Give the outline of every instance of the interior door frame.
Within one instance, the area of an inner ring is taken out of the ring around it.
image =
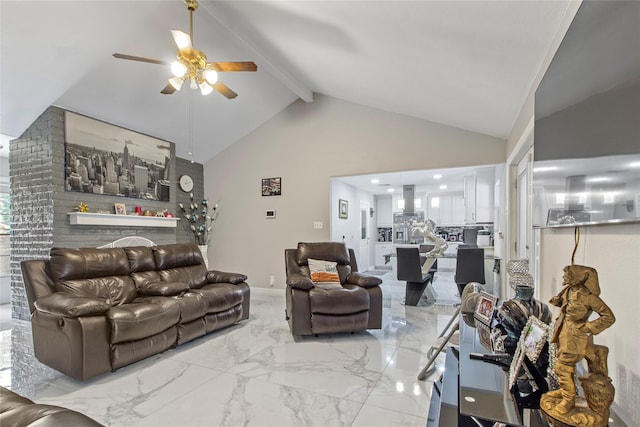
[[[366,271],[370,269],[371,265],[371,247],[370,243],[371,239],[371,223],[370,212],[371,206],[368,202],[360,201],[359,212],[359,238],[358,240],[359,244],[358,267],[360,271]],[[362,234],[363,228],[364,224],[365,235],[364,239]]]
[[[527,214],[525,221],[529,221],[525,227],[527,236],[525,237],[529,245],[529,272],[533,272],[532,268],[537,261],[535,251],[530,250],[533,237],[532,225],[532,197],[531,193],[532,183],[533,141],[534,120],[533,116],[522,133],[519,139],[507,160],[507,177],[508,187],[506,204],[508,211],[506,216],[507,224],[505,228],[505,253],[504,267],[509,260],[519,259],[518,246],[518,239],[521,220],[519,215],[517,182],[518,178],[518,166],[528,164],[526,207]],[[506,298],[513,294],[508,284],[508,275],[505,268],[502,277],[501,297]],[[537,285],[535,293],[539,292]]]

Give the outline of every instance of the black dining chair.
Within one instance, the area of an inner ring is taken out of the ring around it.
[[[405,296],[405,305],[416,306],[429,283],[432,281],[433,277],[431,273],[423,273],[422,268],[423,261],[421,261],[420,253],[418,247],[411,247],[407,248],[397,247],[397,280],[406,281]]]
[[[465,286],[471,282],[476,282],[481,284],[485,284],[484,252],[484,248],[461,248],[459,247],[457,251],[456,268],[454,280],[459,290],[459,294],[462,295]]]

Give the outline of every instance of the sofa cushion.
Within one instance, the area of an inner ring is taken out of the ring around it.
[[[308,263],[310,272],[311,280],[316,283],[340,283],[340,278],[338,274],[337,268],[337,264],[338,263],[324,260],[318,260],[309,258]]]
[[[125,251],[121,248],[98,249],[92,248],[71,249],[67,248],[51,248],[49,266],[55,282],[56,290],[80,296],[101,299],[112,306],[130,302],[137,296],[135,285],[128,275],[130,271],[129,263]]]
[[[206,275],[206,279],[207,283],[219,283],[224,282],[234,284],[238,284],[247,281],[247,276],[243,274],[237,273],[225,272],[214,270],[209,270]]]
[[[163,270],[159,270],[158,273],[162,281],[173,282],[179,281],[187,283],[190,288],[199,288],[205,284],[207,280],[206,277],[207,271],[204,264],[199,264],[190,266],[174,268]]]
[[[357,272],[352,272],[347,278],[347,283],[363,287],[368,288],[380,285],[383,281],[378,277],[368,275]]]
[[[156,267],[154,255],[151,247],[145,247],[140,246],[136,247],[127,247],[123,248],[126,254],[130,267],[131,273],[155,270]]]
[[[162,280],[159,273],[153,269],[149,271],[139,272],[132,273],[130,276],[134,282],[137,288],[138,288],[154,283],[156,283]]]
[[[130,270],[129,263],[125,251],[121,248],[98,249],[92,248],[70,249],[72,248],[52,248],[50,252],[50,258],[49,265],[51,273],[55,281],[82,279],[110,276],[124,276],[129,274]]]
[[[178,267],[184,267],[198,265],[204,265],[204,261],[201,253],[197,245],[188,243],[164,245],[150,247],[153,251],[156,267],[159,270],[163,270],[172,269]]]
[[[178,303],[174,300],[168,297],[139,297],[134,302],[111,308],[107,313],[107,317],[111,326],[111,344],[145,338],[157,334],[178,323],[180,315],[180,308]]]
[[[326,289],[315,287],[309,291],[310,310],[312,314],[324,314],[339,315],[357,313],[361,311],[369,310],[370,304],[369,294],[366,289],[353,285],[347,285],[338,289]]]
[[[333,261],[339,264],[346,265],[350,264],[350,258],[348,250],[345,244],[334,242],[320,242],[308,243],[300,242],[297,247],[296,256],[298,265],[308,265],[308,258]]]
[[[162,282],[150,283],[145,285],[138,288],[138,293],[143,296],[173,296],[178,295],[190,289],[188,285],[184,282],[168,282],[160,281]]]
[[[34,303],[36,308],[40,311],[59,316],[67,317],[71,318],[83,316],[101,315],[105,313],[111,306],[101,299],[81,297],[63,292],[57,292],[39,299]]]
[[[198,289],[193,289],[189,292],[195,293],[201,295],[207,306],[207,313],[215,313],[224,311],[242,303],[244,298],[242,289],[232,284],[219,283],[217,284],[208,284]]]
[[[196,319],[201,318],[208,312],[208,305],[201,293],[195,293],[190,291],[185,293],[178,297],[174,297],[175,301],[180,305],[180,323],[183,324],[190,322]]]
[[[127,276],[108,276],[98,278],[71,280],[60,281],[56,285],[56,289],[60,292],[67,292],[78,296],[101,299],[111,306],[129,303],[138,296],[135,285],[131,278]]]

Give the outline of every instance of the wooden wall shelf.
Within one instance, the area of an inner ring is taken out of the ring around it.
[[[109,226],[132,227],[152,227],[175,228],[179,218],[172,218],[145,216],[105,214],[93,213],[71,212],[67,214],[71,225],[92,225]]]

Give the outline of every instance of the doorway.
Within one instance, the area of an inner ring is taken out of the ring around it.
[[[531,259],[530,253],[531,241],[531,226],[532,222],[530,205],[531,183],[531,177],[532,149],[530,149],[524,157],[520,161],[517,166],[516,189],[517,187],[517,223],[516,246],[516,259]]]
[[[365,271],[369,270],[370,266],[370,209],[371,207],[369,203],[364,202],[360,202],[360,228],[359,245],[358,266],[360,271]]]

